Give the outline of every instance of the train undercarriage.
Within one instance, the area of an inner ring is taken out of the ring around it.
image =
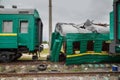
[[[35,50],[30,52],[26,47],[20,47],[17,49],[0,49],[0,62],[6,62],[4,63],[15,61],[19,59],[22,55],[23,53],[27,53],[32,54],[32,60],[38,60],[39,55],[40,56],[38,52],[39,50]],[[39,49],[41,50],[42,49],[44,48]]]

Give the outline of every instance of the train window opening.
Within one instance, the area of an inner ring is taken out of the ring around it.
[[[28,33],[28,21],[20,21],[20,33]]]
[[[109,41],[103,41],[102,46],[102,51],[105,51],[109,52],[109,45],[110,45]]]
[[[73,41],[73,52],[76,53],[80,53],[80,42],[79,41],[75,41],[74,43]]]
[[[4,22],[3,20],[3,24],[2,31],[4,33],[12,33],[13,31],[13,21],[12,20],[8,20],[8,22],[6,19]]]
[[[93,51],[94,49],[94,41],[93,40],[89,40],[87,46],[87,51]]]

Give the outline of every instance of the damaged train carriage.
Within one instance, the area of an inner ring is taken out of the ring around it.
[[[6,9],[2,8],[4,9],[0,9],[0,61],[5,62],[9,62],[15,60],[16,60],[22,56],[22,53],[32,53],[34,54],[35,52],[35,55],[33,55],[33,59],[37,59],[38,58],[37,55],[37,51],[41,51],[42,49],[42,47],[40,46],[42,42],[42,31],[43,25],[38,13],[37,10],[33,9]]]
[[[109,37],[109,26],[102,26],[95,24],[89,20],[86,21],[86,22],[80,25],[78,25],[71,23],[59,23],[56,25],[55,32],[53,32],[52,36],[51,49],[50,60],[54,62],[56,62],[60,61],[65,60],[65,61],[67,65],[74,64],[91,63],[108,62],[116,62],[120,61],[120,57],[119,55],[115,56],[110,56],[109,53],[109,45],[111,41]]]

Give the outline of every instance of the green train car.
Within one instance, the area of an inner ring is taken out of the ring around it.
[[[56,30],[52,35],[51,43],[51,47],[50,60],[53,62],[58,62],[62,60],[65,60],[65,63],[68,65],[75,64],[92,63],[104,63],[108,62],[109,63],[113,62],[116,63],[120,62],[120,0],[113,0],[113,10],[114,11],[110,12],[110,33],[72,33],[74,32],[70,33],[65,32],[68,34],[65,35],[65,33],[61,27],[58,27],[58,31]],[[61,35],[62,32],[64,32],[64,34],[63,34]],[[60,24],[56,24],[59,26],[60,26]],[[76,28],[78,28],[77,26]],[[59,31],[60,29],[61,31]],[[66,30],[67,32],[67,29]]]
[[[33,53],[34,55],[33,54],[33,59],[37,59],[38,58],[37,55],[37,51],[42,51],[42,45],[41,47],[42,41],[42,33],[43,25],[39,15],[37,11],[38,10],[32,9],[16,9],[18,8],[14,9],[15,8],[9,9],[1,8],[0,11],[0,61],[5,62],[9,62],[15,60],[16,60],[23,55],[21,54],[24,53]]]
[[[110,51],[108,51],[112,54],[114,54],[118,53],[119,55],[120,51],[120,22],[119,24],[120,20],[120,16],[119,18],[120,14],[120,10],[119,12],[120,8],[120,0],[114,0],[113,3],[113,10],[110,14],[110,38],[112,41],[110,45]]]

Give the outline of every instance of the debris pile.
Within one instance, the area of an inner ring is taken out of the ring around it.
[[[57,23],[56,26],[55,31],[59,33],[60,33],[60,35],[64,36],[68,33],[109,33],[110,29],[109,31],[109,25],[105,24],[96,24],[92,22],[94,21],[87,20],[85,23],[81,24],[67,23]]]

